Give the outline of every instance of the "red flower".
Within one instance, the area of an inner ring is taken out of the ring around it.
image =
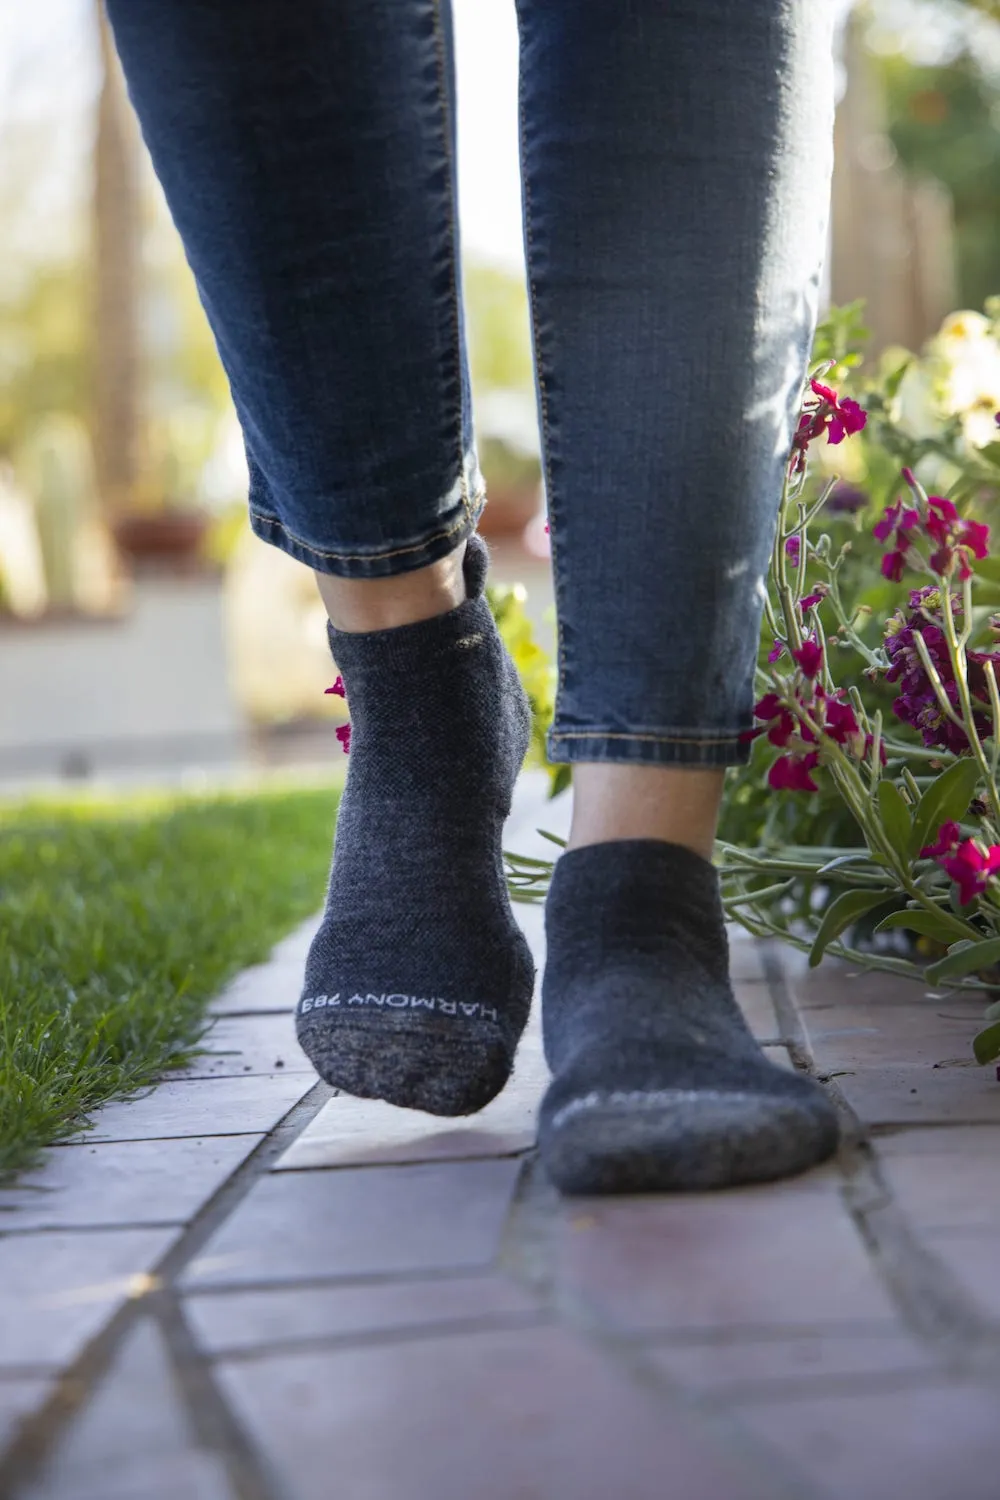
[[[789,709],[782,705],[777,695],[773,692],[765,695],[755,706],[754,711],[756,717],[768,724],[767,737],[770,742],[778,746],[785,746],[796,728],[798,722]],[[758,729],[752,732],[753,736],[766,731]]]
[[[959,844],[953,855],[937,855],[938,862],[959,887],[959,903],[965,906],[986,890],[989,880],[1000,868],[1000,845],[993,845],[985,848],[970,838]]]
[[[953,821],[948,821],[939,826],[937,839],[934,844],[923,847],[920,852],[920,858],[937,858],[941,856],[950,854],[957,846],[961,837],[959,825]]]
[[[770,768],[768,775],[768,783],[774,790],[798,790],[812,792],[818,791],[819,787],[809,774],[819,762],[819,752],[813,751],[803,756],[788,754],[779,757]]]
[[[351,723],[347,723],[338,727],[335,731],[336,737],[340,743],[345,754],[350,753],[351,737]]]
[[[989,528],[986,524],[960,518],[954,504],[945,497],[928,496],[929,513],[925,525],[926,534],[938,545],[929,560],[932,570],[941,575],[948,573],[957,555],[959,576],[963,581],[973,573],[968,558],[969,553],[981,560],[988,556]]]
[[[799,648],[791,651],[791,655],[806,677],[813,680],[818,674],[822,666],[823,656],[822,648],[813,637],[808,637]]]
[[[793,438],[790,466],[793,473],[802,473],[805,467],[805,455],[810,443],[825,431],[830,445],[838,445],[847,436],[862,430],[867,422],[867,414],[852,398],[840,398],[832,388],[812,379],[810,389],[814,402],[807,399]]]
[[[885,554],[882,559],[881,566],[882,575],[888,580],[894,582],[900,582],[906,565],[906,552],[896,550]]]
[[[831,410],[828,419],[828,442],[832,445],[838,445],[846,435],[851,435],[863,429],[867,420],[867,413],[852,398],[840,398],[832,388],[823,385],[812,379],[810,386],[813,393],[830,406]]]
[[[325,695],[334,695],[346,699],[346,693],[342,676],[338,674],[332,686],[324,690]]]

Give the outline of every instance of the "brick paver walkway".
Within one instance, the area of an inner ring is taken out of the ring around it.
[[[779,953],[738,939],[733,947],[741,1000],[756,1031],[790,1065],[818,1071],[844,1108],[845,1145],[837,1162],[796,1181],[712,1196],[560,1202],[532,1156],[532,1114],[546,1076],[536,1027],[527,1037],[512,1086],[479,1117],[451,1123],[331,1095],[310,1073],[294,1044],[291,1016],[307,929],[222,995],[209,1056],[141,1101],[110,1106],[82,1142],[52,1149],[43,1172],[0,1200],[0,1495],[38,1500],[803,1500],[996,1500],[1000,1380],[1000,1083],[968,1062],[976,1005],[925,998],[916,987],[831,966],[811,975]],[[527,852],[531,827],[561,822],[527,782],[507,842]],[[540,912],[528,908],[525,927],[541,954]]]

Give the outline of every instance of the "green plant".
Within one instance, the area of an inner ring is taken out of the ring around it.
[[[988,556],[987,513],[1000,494],[1000,446],[979,420],[981,390],[967,380],[965,404],[955,398],[963,360],[981,372],[1000,351],[996,307],[951,318],[927,351],[860,381],[858,307],[836,311],[817,333],[817,352],[786,475],[772,560],[758,672],[757,726],[749,765],[733,772],[716,854],[727,914],[754,934],[778,937],[807,952],[813,965],[829,953],[945,988],[1000,990],[1000,693],[1000,614],[1000,563]],[[508,866],[511,889],[521,899],[538,899],[552,865],[511,855]],[[924,432],[906,424],[899,402],[904,376],[911,369],[926,380],[930,396]],[[980,1062],[1000,1056],[1000,1003],[973,1045]],[[929,494],[925,485],[903,457],[948,482],[947,493]],[[867,408],[827,382],[849,380]],[[846,486],[830,459],[852,476]]]

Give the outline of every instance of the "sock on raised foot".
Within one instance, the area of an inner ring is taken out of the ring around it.
[[[555,867],[546,909],[547,956],[542,1013],[545,1052],[554,1077],[540,1110],[540,1151],[550,1177],[567,1194],[594,1194],[715,1188],[795,1174],[823,1160],[837,1148],[838,1128],[835,1111],[817,1082],[768,1062],[747,1026],[729,984],[727,940],[716,872],[710,863],[684,847],[655,840],[631,840],[590,845],[564,854]]]
[[[473,535],[465,554],[466,601],[442,616],[371,634],[329,631],[332,653],[345,684],[352,734],[345,789],[340,804],[325,915],[310,950],[297,1017],[298,1040],[321,1076],[338,1090],[440,1115],[462,1115],[478,1111],[505,1086],[529,1011],[535,975],[531,954],[511,911],[502,865],[501,834],[530,735],[530,707],[485,599],[486,547]]]

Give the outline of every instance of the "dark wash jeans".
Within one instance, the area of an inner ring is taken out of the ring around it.
[[[832,165],[832,7],[824,0],[517,0],[521,42],[520,109],[525,229],[538,394],[559,618],[559,689],[551,758],[723,766],[746,758],[738,735],[751,724],[754,664],[780,485],[816,313]],[[457,230],[451,17],[443,0],[109,0],[108,9],[133,100],[227,369],[249,456],[251,522],[259,535],[320,572],[369,579],[419,568],[449,553],[474,527],[486,497],[475,451],[464,342]]]

